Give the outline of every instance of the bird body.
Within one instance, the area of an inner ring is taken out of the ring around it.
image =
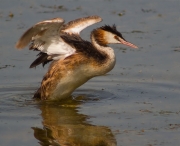
[[[91,16],[83,18],[77,19],[68,23],[65,26],[63,19],[59,18],[53,19],[51,20],[56,24],[51,24],[49,20],[38,23],[33,27],[27,30],[17,43],[16,48],[22,48],[31,42],[30,49],[36,50],[40,51],[39,56],[31,65],[30,67],[34,67],[42,63],[44,66],[48,61],[53,61],[50,66],[41,83],[41,85],[34,95],[34,98],[39,98],[43,100],[50,99],[62,99],[66,98],[70,96],[74,90],[86,82],[93,77],[103,75],[112,70],[115,64],[115,57],[114,50],[106,44],[113,43],[124,44],[134,48],[138,48],[136,46],[128,42],[122,37],[121,33],[117,31],[115,25],[111,26],[106,25],[93,30],[91,33],[91,42],[86,41],[82,39],[79,35],[82,30],[88,26],[101,21],[102,19],[97,16]]]

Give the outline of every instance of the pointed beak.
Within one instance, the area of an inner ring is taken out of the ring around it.
[[[137,48],[135,49],[139,48],[135,45],[131,43],[124,40],[122,41],[121,39],[121,43],[132,48]]]

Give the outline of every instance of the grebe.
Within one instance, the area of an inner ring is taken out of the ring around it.
[[[106,45],[112,43],[119,44],[123,44],[133,48],[137,48],[138,47],[129,42],[125,40],[120,32],[118,32],[115,25],[112,26],[106,25],[93,30],[91,33],[91,43],[82,39],[79,35],[82,30],[87,27],[103,20],[98,16],[90,16],[88,17],[80,18],[65,24],[63,18],[56,18],[51,20],[47,20],[40,22],[36,24],[25,32],[17,43],[15,48],[22,49],[31,42],[29,49],[32,50],[36,50],[40,51],[39,56],[30,66],[30,68],[35,67],[42,63],[43,66],[50,61],[52,61],[48,70],[42,80],[41,85],[34,95],[34,97],[42,100],[53,99],[62,99],[70,97],[73,91],[93,77],[103,75],[112,70],[115,64],[115,55],[113,49]]]

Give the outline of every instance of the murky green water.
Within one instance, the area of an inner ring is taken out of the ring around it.
[[[97,1],[93,0],[85,1],[81,0],[73,1],[71,0],[65,1],[33,1],[12,1],[8,0],[0,3],[0,146],[23,145],[29,146],[40,145],[67,145],[98,146],[115,145],[119,146],[130,145],[141,145],[154,146],[160,145],[167,146],[171,145],[176,146],[180,146],[180,89],[180,43],[179,39],[180,21],[180,2],[177,0],[170,1],[166,0],[152,1],[136,0],[137,1],[123,0],[101,0]],[[56,17],[63,17],[67,22],[76,18],[83,17],[89,15],[99,15],[105,20],[98,24],[92,26],[83,31],[81,36],[85,39],[89,40],[89,34],[92,29],[107,24],[116,24],[119,29],[127,40],[139,46],[139,50],[133,50],[124,46],[116,45],[110,45],[114,48],[117,58],[117,62],[115,67],[110,73],[105,76],[95,78],[79,88],[73,94],[72,100],[61,102],[38,102],[32,100],[33,94],[40,84],[41,80],[47,69],[40,66],[35,69],[29,69],[29,66],[35,58],[36,52],[29,51],[28,49],[19,51],[14,48],[15,43],[26,29],[39,21]]]

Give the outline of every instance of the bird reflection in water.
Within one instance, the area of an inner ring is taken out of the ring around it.
[[[49,145],[58,146],[56,145],[67,146],[117,146],[116,141],[114,136],[112,132],[108,127],[102,126],[98,126],[92,125],[87,122],[88,116],[78,113],[78,107],[82,101],[78,100],[74,100],[70,99],[69,100],[61,102],[57,102],[51,101],[47,102],[41,102],[39,106],[39,107],[42,112],[42,117],[43,121],[42,122],[44,127],[43,129],[36,127],[32,127],[33,131],[34,129],[34,134],[35,138],[39,140],[39,142],[42,146]]]

